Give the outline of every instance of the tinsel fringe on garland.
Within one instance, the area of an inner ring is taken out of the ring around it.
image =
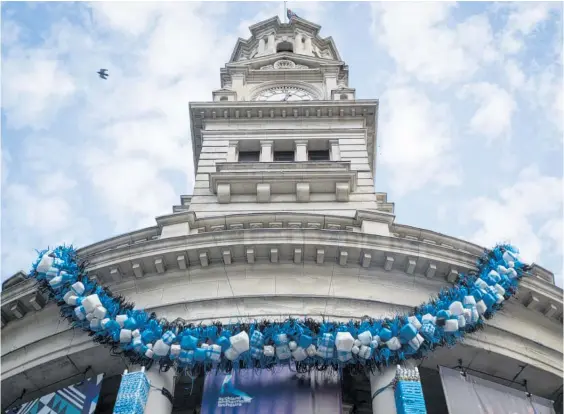
[[[531,268],[520,261],[518,250],[509,245],[499,245],[490,251],[486,250],[477,262],[478,271],[459,276],[454,286],[441,291],[427,303],[414,308],[411,312],[380,320],[364,317],[361,321],[340,322],[288,319],[282,322],[265,320],[248,323],[223,324],[218,321],[210,325],[194,324],[179,318],[172,322],[135,308],[134,304],[90,280],[85,271],[85,263],[81,261],[73,247],[62,246],[41,252],[29,275],[38,281],[43,292],[58,303],[61,314],[74,326],[87,331],[94,341],[110,347],[112,354],[122,353],[133,364],[143,365],[148,369],[157,361],[165,371],[174,366],[180,372],[198,372],[214,370],[225,372],[241,368],[272,369],[278,365],[294,362],[298,371],[339,369],[344,366],[361,371],[379,369],[384,365],[396,364],[407,359],[421,359],[438,347],[453,346],[467,334],[483,328],[484,319],[490,319],[517,290],[519,281]]]

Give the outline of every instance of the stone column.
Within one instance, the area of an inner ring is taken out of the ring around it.
[[[305,36],[305,42],[303,50],[302,49],[303,54],[311,56],[313,55],[312,50],[313,52],[311,37],[307,36]]]
[[[273,141],[271,140],[260,141],[261,150],[260,153],[260,162],[272,162],[273,160],[273,155],[272,151]]]
[[[300,55],[302,51],[304,46],[302,42],[303,35],[299,33],[295,35],[294,49],[294,53],[300,53]]]
[[[296,140],[295,143],[296,148],[295,151],[295,161],[299,162],[304,161],[308,161],[308,156],[307,147],[308,141],[306,140]]]
[[[237,162],[238,160],[237,148],[238,146],[238,141],[229,141],[228,147],[227,158],[227,162]]]
[[[265,49],[265,53],[268,54],[275,53],[275,35],[273,34],[269,34],[268,37],[268,43]]]
[[[146,407],[144,412],[148,414],[171,414],[173,403],[160,391],[164,388],[170,392],[171,396],[174,396],[174,389],[175,383],[174,381],[175,371],[173,367],[166,372],[159,372],[158,366],[154,366],[149,370],[146,373],[151,385],[147,402]]]
[[[265,50],[265,42],[264,38],[260,38],[258,44],[258,54],[260,55],[264,54]]]
[[[340,161],[341,159],[339,144],[339,140],[331,140],[329,141],[330,149],[330,160],[333,161]]]
[[[395,365],[387,367],[381,372],[369,373],[372,402],[372,410],[373,414],[397,414],[395,399],[394,388],[391,386],[382,391],[376,396],[373,395],[394,380],[397,369]]]

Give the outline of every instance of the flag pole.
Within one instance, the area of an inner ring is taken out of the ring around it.
[[[284,23],[287,23],[287,1],[282,2],[284,3]]]

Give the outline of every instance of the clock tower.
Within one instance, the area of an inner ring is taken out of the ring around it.
[[[321,214],[354,219],[359,211],[393,213],[393,204],[387,202],[385,194],[374,191],[378,101],[356,99],[356,90],[349,86],[349,68],[342,60],[332,38],[319,37],[320,26],[297,17],[289,23],[281,23],[277,16],[250,26],[251,38],[238,40],[228,63],[220,71],[221,88],[212,92],[212,102],[194,102],[190,104],[193,149],[196,177],[193,197],[183,197],[183,205],[175,207],[175,211],[191,210],[200,218],[240,214],[273,212]]]

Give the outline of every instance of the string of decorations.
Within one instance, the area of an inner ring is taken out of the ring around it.
[[[438,347],[454,345],[467,334],[483,328],[484,320],[492,317],[517,290],[519,280],[530,271],[530,266],[521,262],[518,250],[510,245],[498,245],[492,250],[486,250],[477,262],[478,271],[459,276],[453,287],[443,289],[427,303],[392,318],[376,319],[365,317],[349,323],[290,318],[280,322],[267,320],[229,324],[194,324],[182,319],[169,321],[152,313],[137,309],[123,297],[114,295],[108,288],[100,285],[88,277],[85,267],[73,247],[62,246],[40,252],[29,276],[35,278],[44,292],[60,306],[61,313],[74,326],[89,332],[94,341],[109,346],[113,354],[121,353],[133,363],[150,368],[155,361],[165,370],[174,367],[180,372],[207,372],[211,370],[222,372],[243,368],[272,369],[276,366],[293,363],[299,372],[347,366],[351,369],[372,370],[409,359],[421,359]]]

